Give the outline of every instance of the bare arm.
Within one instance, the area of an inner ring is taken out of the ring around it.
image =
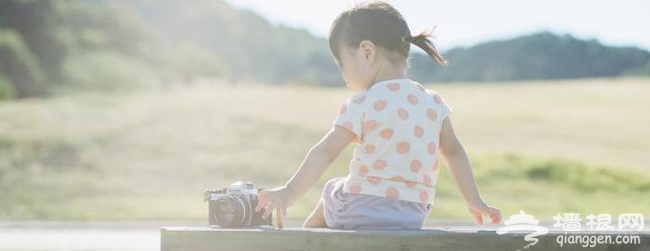
[[[286,214],[286,208],[292,205],[296,200],[304,195],[322,176],[331,164],[340,154],[355,138],[355,134],[340,126],[334,126],[315,146],[311,148],[296,172],[284,186],[277,188],[260,192],[258,205],[255,211],[265,209],[264,217],[268,216],[275,208],[279,208],[285,216]]]
[[[478,224],[482,224],[483,220],[482,215],[485,214],[489,215],[493,224],[499,223],[502,217],[501,212],[498,208],[492,207],[487,205],[482,198],[477,185],[466,151],[458,139],[455,133],[449,117],[447,117],[443,122],[440,138],[440,151],[448,169],[451,173],[461,193],[467,204],[470,211],[475,217]]]
[[[293,176],[286,184],[286,185],[293,193],[294,200],[303,196],[322,176],[331,164],[340,154],[354,139],[355,135],[346,129],[339,126],[334,126],[308,153],[297,171]]]
[[[443,122],[443,125],[440,137],[440,151],[448,169],[456,182],[463,197],[468,202],[473,202],[482,201],[482,199],[476,183],[468,156],[464,148],[458,139],[451,124],[450,118],[446,118]]]

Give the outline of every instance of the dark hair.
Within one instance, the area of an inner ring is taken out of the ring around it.
[[[404,59],[408,58],[410,49],[410,44],[413,43],[422,49],[434,60],[441,65],[445,65],[446,61],[438,51],[434,44],[429,38],[432,37],[431,31],[424,31],[412,37],[409,27],[401,14],[393,7],[386,3],[378,1],[359,4],[353,8],[342,13],[335,19],[331,27],[329,35],[329,44],[331,52],[337,61],[340,61],[340,54],[343,45],[353,48],[357,48],[361,41],[368,40],[379,46],[389,51],[395,51],[404,56]]]

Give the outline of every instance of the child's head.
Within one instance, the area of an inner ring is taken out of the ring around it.
[[[389,69],[401,68],[405,70],[410,49],[410,43],[414,44],[421,48],[438,63],[444,65],[445,61],[429,38],[432,35],[428,32],[423,32],[415,36],[411,36],[410,29],[401,14],[389,4],[382,2],[371,2],[357,5],[353,8],[342,13],[335,19],[330,30],[329,39],[329,44],[331,52],[342,71],[344,79],[351,89],[358,92],[367,89],[373,84],[379,71]]]

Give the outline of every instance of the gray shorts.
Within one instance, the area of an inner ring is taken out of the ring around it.
[[[358,229],[389,230],[414,229],[421,229],[432,208],[432,204],[425,204],[392,199],[383,197],[361,194],[352,194],[343,192],[344,177],[340,177],[329,180],[324,187],[322,195],[325,221],[330,229],[343,229],[347,230]]]

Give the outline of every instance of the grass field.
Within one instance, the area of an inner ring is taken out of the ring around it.
[[[284,183],[296,169],[309,149],[330,127],[340,105],[351,93],[345,89],[324,89],[288,86],[278,87],[245,85],[233,86],[212,83],[154,92],[123,94],[81,94],[0,104],[0,220],[48,219],[69,220],[205,219],[208,207],[201,201],[204,189],[224,186],[235,180],[251,180],[262,187],[273,187]],[[503,209],[506,216],[523,210],[539,219],[549,220],[558,213],[578,212],[583,214],[638,212],[650,216],[650,167],[647,160],[650,155],[650,79],[594,79],[569,81],[445,85],[426,85],[442,94],[454,110],[452,118],[458,134],[470,154],[480,188],[487,201]],[[430,218],[470,219],[457,189],[447,171],[443,169],[438,185],[437,207]],[[351,145],[332,166],[318,184],[288,212],[292,218],[304,218],[314,206],[325,181],[329,178],[345,175],[353,147]]]

